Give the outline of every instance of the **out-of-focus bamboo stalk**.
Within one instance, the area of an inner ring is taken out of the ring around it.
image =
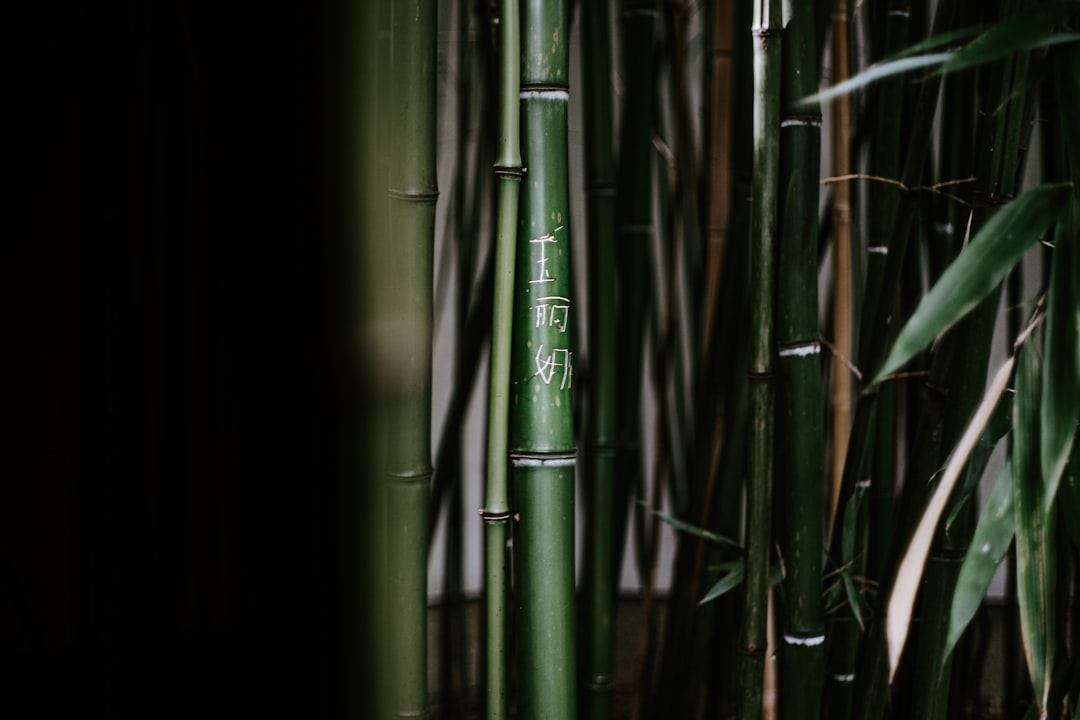
[[[585,605],[582,681],[584,715],[593,720],[605,720],[612,717],[614,696],[614,619],[618,566],[614,533],[615,493],[615,447],[617,440],[617,360],[615,270],[615,203],[610,31],[611,27],[610,3],[606,0],[596,0],[582,7],[586,150],[585,167],[589,293],[588,345],[590,370],[587,405],[587,435],[585,492],[586,502],[586,573],[583,578]]]
[[[750,265],[751,324],[749,338],[748,380],[750,387],[750,426],[748,436],[748,463],[746,504],[747,520],[745,550],[745,595],[743,624],[740,635],[741,652],[739,717],[745,720],[761,718],[762,688],[766,646],[774,429],[775,277],[779,199],[781,43],[782,31],[781,6],[779,0],[757,0],[751,31],[754,41],[754,168]]]

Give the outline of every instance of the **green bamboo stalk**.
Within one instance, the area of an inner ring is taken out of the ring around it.
[[[745,589],[745,615],[740,637],[741,653],[739,717],[745,720],[761,718],[762,686],[765,659],[772,475],[774,394],[772,378],[775,350],[775,281],[774,274],[777,237],[779,154],[781,41],[782,23],[779,0],[757,0],[751,31],[754,38],[754,181],[753,185],[750,272],[751,317],[748,372],[751,420],[748,439],[747,510]]]
[[[394,686],[390,705],[401,715],[420,716],[427,712],[427,529],[431,467],[430,426],[432,351],[432,282],[435,211],[437,192],[435,165],[435,49],[437,21],[435,3],[427,0],[406,9],[396,1],[391,8],[391,164],[389,170],[390,221],[389,232],[393,246],[391,274],[397,280],[390,286],[395,317],[399,318],[395,331],[397,375],[391,389],[394,407],[390,414],[387,458],[388,570],[387,590],[390,598],[390,671]]]
[[[487,456],[487,477],[484,508],[481,512],[485,525],[486,609],[486,717],[490,720],[503,720],[508,717],[507,670],[508,666],[507,619],[508,580],[507,563],[508,526],[512,515],[509,502],[508,473],[508,427],[510,400],[511,362],[519,192],[523,171],[520,150],[520,28],[517,0],[503,0],[499,9],[499,66],[500,70],[498,148],[495,171],[498,182],[498,212],[495,244],[495,284],[493,308]]]
[[[573,357],[569,333],[572,317],[567,147],[569,17],[565,0],[528,0],[521,7],[521,151],[528,173],[522,192],[515,281],[510,441],[515,519],[513,535],[519,642],[519,712],[521,718],[575,718],[576,714],[574,626],[574,467],[576,463],[571,400]]]
[[[612,717],[614,681],[614,608],[618,570],[614,529],[615,471],[615,447],[617,440],[616,386],[617,368],[615,273],[615,205],[611,68],[610,29],[610,4],[605,0],[597,0],[582,7],[582,21],[586,135],[585,174],[589,284],[589,352],[590,378],[587,411],[587,553],[585,583],[585,626],[588,632],[582,679],[585,717],[601,720]]]
[[[783,632],[780,672],[780,718],[816,718],[820,709],[824,662],[824,624],[821,589],[822,575],[824,496],[824,450],[822,378],[818,333],[817,253],[821,107],[795,107],[798,101],[817,90],[816,55],[814,46],[813,5],[809,0],[785,0],[785,50],[782,58],[784,115],[781,125],[780,185],[783,199],[778,277],[778,321],[777,328],[779,384],[777,432],[788,440],[787,447],[778,451],[784,512],[780,546],[786,569]]]

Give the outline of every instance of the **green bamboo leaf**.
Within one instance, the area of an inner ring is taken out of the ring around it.
[[[861,629],[865,629],[863,619],[861,608],[861,600],[852,578],[848,572],[842,572],[841,575],[843,586],[853,616],[858,623]]]
[[[862,88],[876,81],[914,70],[944,63],[953,56],[955,52],[945,52],[911,57],[906,57],[869,66],[863,71],[840,83],[799,101],[798,105],[807,105],[817,102],[824,103],[851,92]]]
[[[1077,309],[1080,305],[1080,289],[1077,285],[1077,255],[1076,240],[1080,235],[1080,202],[1074,199],[1062,213],[1056,228],[1044,336],[1044,361],[1042,377],[1042,392],[1040,434],[1040,461],[1045,480],[1044,513],[1049,514],[1074,441],[1080,414],[1080,334],[1077,321]]]
[[[1038,240],[1059,214],[1070,193],[1070,184],[1046,184],[1025,193],[1002,208],[983,227],[942,275],[938,282],[923,299],[898,336],[887,359],[872,383],[877,383],[902,366],[929,345],[937,335],[962,318],[990,293],[1020,259],[1031,244]]]
[[[724,570],[728,573],[718,581],[699,602],[698,605],[702,605],[719,597],[741,584],[745,575],[745,562],[741,558],[716,565],[714,569]],[[783,579],[782,569],[778,564],[770,567],[769,580],[769,587],[773,588],[780,584]]]
[[[909,46],[901,51],[886,58],[881,62],[886,62],[919,54],[927,51],[954,44],[976,36],[993,26],[984,23],[938,34]]]
[[[854,560],[857,547],[861,547],[860,536],[861,536],[863,508],[868,490],[866,485],[858,484],[849,498],[844,514],[842,533],[842,561],[845,566]]]
[[[745,570],[745,566],[742,560],[738,560],[723,564],[729,567],[727,574],[722,577],[707,593],[697,604],[702,605],[721,596],[741,584],[744,578]]]
[[[940,72],[951,72],[999,60],[1014,52],[1025,51],[1063,42],[1070,42],[1080,39],[1080,35],[1073,33],[1052,34],[1052,29],[1080,10],[1080,3],[1075,0],[1052,0],[1032,5],[997,23],[973,40],[942,65]]]
[[[999,400],[1004,392],[1016,361],[1015,354],[1005,362],[992,379],[979,406],[957,445],[918,523],[902,560],[897,570],[886,611],[886,635],[889,663],[889,683],[894,678],[909,630],[915,598],[921,583],[923,570],[931,543],[948,500],[964,467],[979,437],[988,423]]]
[[[1055,540],[1052,526],[1053,514],[1045,513],[1043,499],[1045,489],[1040,471],[1039,431],[1040,375],[1040,358],[1032,343],[1024,343],[1020,348],[1015,389],[1013,455],[1013,496],[1016,531],[1017,588],[1025,658],[1039,708],[1045,712],[1048,700],[1055,641],[1053,636],[1055,553]]]
[[[981,515],[961,568],[954,592],[948,634],[942,660],[947,659],[980,605],[992,578],[1011,542],[1015,532],[1013,509],[1012,473],[1011,463],[1007,461],[995,484]]]
[[[743,550],[741,546],[733,540],[727,537],[709,531],[671,516],[659,510],[648,508],[651,512],[673,528],[690,534],[696,537],[716,543],[737,551],[741,554]]]

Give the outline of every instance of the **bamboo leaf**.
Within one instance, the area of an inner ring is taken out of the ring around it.
[[[741,584],[744,578],[745,572],[745,564],[740,560],[733,562],[729,572],[720,579],[707,593],[699,602],[698,605],[702,605],[721,596]]]
[[[863,619],[861,608],[861,600],[852,578],[848,572],[841,572],[841,578],[847,599],[852,611],[852,615],[858,623],[861,629],[865,629]]]
[[[1046,322],[1044,328],[1044,363],[1043,367],[1040,433],[1040,461],[1045,480],[1045,495],[1043,499],[1043,512],[1049,514],[1073,444],[1080,415],[1080,353],[1077,349],[1080,342],[1076,313],[1080,303],[1080,289],[1077,285],[1077,269],[1076,240],[1080,235],[1080,202],[1074,199],[1063,213],[1055,229],[1055,246],[1053,251],[1050,286],[1048,293]]]
[[[1039,467],[1040,460],[1039,445],[1040,359],[1031,342],[1021,345],[1017,371],[1014,412],[1013,465],[1013,498],[1016,529],[1017,587],[1024,652],[1038,707],[1045,712],[1048,700],[1055,641],[1053,636],[1055,552],[1054,534],[1051,530],[1053,515],[1045,513],[1043,499],[1045,489]]]
[[[946,52],[910,57],[906,57],[869,66],[863,71],[840,83],[801,100],[798,105],[808,105],[815,102],[826,103],[838,97],[867,86],[872,83],[892,76],[918,69],[940,64],[951,58],[955,52]]]
[[[690,534],[696,537],[713,542],[737,551],[741,554],[743,550],[741,546],[733,540],[727,537],[709,531],[692,524],[685,522],[656,509],[649,508],[651,512],[673,528]]]
[[[919,54],[927,51],[954,44],[960,41],[974,37],[986,31],[992,25],[983,23],[939,34],[916,43],[885,59],[886,62]]]
[[[726,570],[727,574],[717,582],[699,602],[698,605],[702,605],[728,592],[741,584],[745,575],[745,562],[741,558],[718,564],[714,569]],[[778,564],[770,567],[769,580],[769,587],[773,588],[781,583],[783,579],[782,569]]]
[[[1052,34],[1053,28],[1080,10],[1080,3],[1075,0],[1052,0],[1033,5],[995,24],[973,40],[942,65],[941,72],[951,72],[1001,59],[1014,52],[1030,50],[1064,42],[1070,42],[1080,39],[1080,35],[1073,33]]]
[[[1011,463],[1007,461],[995,484],[981,515],[961,568],[954,593],[948,634],[942,660],[948,658],[960,637],[976,613],[995,572],[1010,544],[1015,532],[1013,509],[1012,474]]]
[[[848,501],[843,518],[842,539],[842,561],[845,566],[854,560],[856,547],[861,547],[860,536],[860,530],[863,526],[861,520],[865,497],[869,489],[864,484],[858,484],[852,493]]]
[[[906,552],[898,568],[886,612],[886,634],[889,662],[889,681],[891,685],[908,634],[913,609],[928,551],[939,521],[958,478],[981,433],[989,421],[995,407],[1004,391],[1015,362],[1015,354],[1002,365],[990,383],[979,406],[961,438],[914,532]]]
[[[990,293],[1019,260],[1030,245],[1038,240],[1059,214],[1070,193],[1070,186],[1066,184],[1047,184],[1034,189],[1015,199],[995,214],[983,227],[942,275],[938,282],[923,299],[898,336],[887,359],[872,383],[877,383],[902,366],[929,345],[937,335],[962,318]]]

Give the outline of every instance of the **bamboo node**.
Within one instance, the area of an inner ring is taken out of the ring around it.
[[[438,190],[432,191],[426,191],[404,190],[392,188],[388,188],[387,191],[389,198],[410,202],[424,203],[437,201],[439,194]]]
[[[613,677],[602,675],[584,679],[582,683],[587,689],[596,691],[607,692],[613,692],[615,683]]]
[[[811,634],[807,633],[793,633],[784,633],[784,640],[786,644],[805,646],[811,647],[823,644],[825,640],[825,634],[820,632]]]
[[[498,176],[507,176],[519,179],[525,174],[525,168],[521,166],[505,166],[496,164],[494,167],[494,173]]]
[[[481,508],[478,512],[484,522],[489,522],[493,523],[498,522],[506,522],[515,514],[511,511],[489,511]]]

